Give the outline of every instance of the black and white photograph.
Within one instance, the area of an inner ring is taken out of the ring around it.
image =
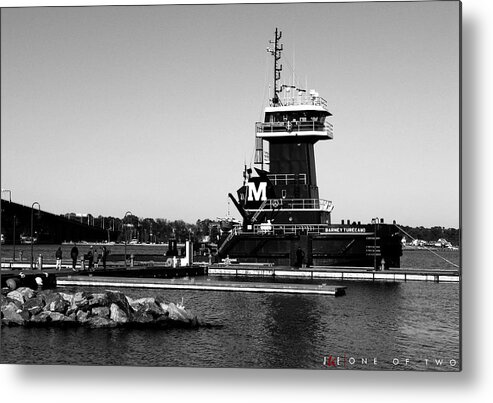
[[[473,268],[463,264],[463,144],[469,140],[462,128],[462,16],[464,4],[459,1],[365,1],[361,2],[299,2],[187,4],[96,4],[3,6],[1,10],[1,314],[0,364],[10,367],[160,368],[213,370],[296,370],[305,373],[461,373],[470,357],[463,354],[463,275]]]
[[[2,10],[2,363],[16,364],[299,369],[329,370],[461,371],[460,315],[461,239],[459,214],[460,90],[460,2],[433,2],[245,4],[6,8]]]

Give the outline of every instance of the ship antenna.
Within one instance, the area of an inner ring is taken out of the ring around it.
[[[277,63],[281,57],[281,52],[283,49],[283,45],[279,43],[283,33],[276,28],[274,41],[269,41],[269,43],[274,45],[274,48],[267,48],[267,51],[271,53],[274,57],[274,77],[273,96],[272,101],[273,105],[279,104],[279,100],[278,93],[280,91],[277,86],[277,83],[280,79],[280,73],[282,70],[282,65]]]

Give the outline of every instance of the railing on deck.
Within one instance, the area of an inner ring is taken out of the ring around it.
[[[320,106],[327,110],[328,107],[327,102],[325,99],[319,96],[314,93],[310,93],[294,91],[289,91],[291,92],[286,92],[284,96],[281,100],[281,104],[277,106],[296,106],[309,105]]]
[[[278,209],[285,210],[301,210],[330,211],[332,208],[332,202],[327,200],[321,199],[268,199],[263,209],[266,210]]]
[[[333,127],[331,123],[326,121],[322,122],[314,121],[289,121],[287,122],[256,122],[256,134],[263,133],[281,133],[288,132],[286,133],[297,132],[321,132],[325,133],[331,137],[333,133]]]
[[[305,233],[319,234],[328,232],[328,225],[324,224],[274,224],[264,223],[252,225],[252,229],[244,232],[240,226],[234,228],[229,235],[223,244],[224,246],[234,235],[245,234],[293,234]]]

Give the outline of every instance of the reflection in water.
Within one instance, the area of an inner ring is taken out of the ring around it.
[[[177,302],[184,296],[185,305],[200,317],[214,326],[210,328],[157,330],[127,329],[60,329],[1,327],[1,362],[6,363],[35,363],[54,364],[224,367],[301,368],[324,368],[323,356],[341,356],[341,368],[345,368],[379,369],[458,370],[458,365],[450,366],[450,360],[459,360],[459,288],[458,284],[348,282],[347,296],[342,297],[230,292],[211,292],[168,290],[122,290],[133,297],[162,295],[166,300]],[[425,365],[425,360],[443,360],[447,365]],[[376,357],[378,365],[361,363],[361,358],[367,358],[370,364]],[[394,359],[400,360],[397,365],[392,364]],[[348,358],[355,358],[353,363],[348,362]]]

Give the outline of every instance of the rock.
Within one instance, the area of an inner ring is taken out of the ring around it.
[[[25,317],[21,315],[22,310],[19,309],[15,303],[11,302],[4,306],[1,311],[2,315],[2,323],[9,325],[24,325],[26,321]]]
[[[11,303],[15,304],[16,305],[18,309],[22,309],[23,305],[18,299],[14,299],[7,297],[6,298],[2,298],[2,303],[1,305],[3,310],[3,307]]]
[[[169,325],[170,323],[170,319],[168,314],[167,313],[165,314],[160,316],[154,319],[154,323],[159,327],[164,327]]]
[[[94,293],[89,296],[88,295],[89,306],[93,307],[96,306],[110,306],[110,303],[105,293]]]
[[[19,279],[15,278],[11,278],[6,280],[6,284],[9,289],[13,290],[17,289],[18,286],[20,282]]]
[[[24,302],[28,300],[36,295],[36,292],[30,288],[28,287],[20,287],[16,289],[15,292],[20,294],[22,296],[23,300],[22,302]]]
[[[49,290],[36,292],[26,287],[22,287],[9,293],[1,298],[1,307],[2,323],[9,325],[51,325],[82,324],[95,328],[120,326],[120,325],[144,327],[193,326],[199,326],[197,318],[181,306],[171,303],[167,304],[161,297],[132,299],[119,292],[94,293],[80,292],[73,294],[66,292],[56,292]]]
[[[117,325],[115,322],[108,318],[106,318],[98,316],[92,316],[85,324],[93,328],[114,327]]]
[[[192,315],[183,308],[177,306],[173,303],[169,303],[168,307],[168,311],[170,319],[179,321],[187,323],[191,323],[191,322],[194,318],[194,316]]]
[[[110,310],[108,307],[104,306],[100,307],[99,306],[97,307],[93,307],[91,310],[92,315],[108,318],[110,317]]]
[[[9,292],[7,295],[7,297],[13,300],[17,300],[18,301],[22,304],[24,304],[24,298],[22,294],[17,290],[16,290]]]
[[[110,302],[110,307],[112,303],[113,304],[114,304],[124,312],[128,318],[133,310],[133,309],[130,305],[127,298],[123,293],[119,292],[114,292],[108,291],[107,294],[108,301]]]
[[[145,310],[140,310],[133,313],[131,318],[131,322],[138,325],[147,324],[151,324],[154,320],[152,316],[144,311]]]
[[[128,316],[123,309],[120,308],[116,303],[112,303],[110,307],[110,319],[119,324],[127,323],[129,319]]]
[[[72,319],[59,312],[45,311],[31,317],[30,322],[34,324],[46,324],[57,325],[74,323],[75,321]]]
[[[148,297],[146,298],[142,298],[135,300],[130,300],[130,304],[134,311],[138,311],[145,312],[150,315],[154,318],[166,314],[166,311],[162,309],[162,307],[156,303],[156,299]]]
[[[71,305],[73,304],[75,299],[75,295],[71,294],[69,294],[62,292],[57,293],[66,301]]]
[[[41,312],[32,316],[30,320],[31,323],[39,324],[40,323],[46,323],[47,321],[47,319],[50,315],[50,311],[43,311]]]
[[[69,322],[71,321],[70,318],[69,318],[61,313],[57,312],[50,312],[52,311],[48,312],[48,316],[47,320],[50,322]]]
[[[40,296],[36,296],[36,297],[30,299],[26,301],[23,307],[23,309],[27,310],[31,315],[35,315],[39,313],[44,310],[45,303],[44,299]]]
[[[45,302],[46,304],[44,308],[44,310],[54,312],[65,313],[68,307],[69,307],[69,303],[64,299],[60,295],[59,293],[54,293],[46,296]]]
[[[168,311],[168,303],[160,296],[159,296],[155,298],[156,305],[157,303],[165,313],[166,312]]]
[[[77,292],[74,296],[73,304],[75,305],[75,309],[82,310],[87,310],[89,307],[88,293],[84,292]],[[69,308],[72,309],[72,307]]]
[[[80,310],[76,312],[76,321],[82,323],[86,323],[89,319],[89,312]]]
[[[132,308],[136,311],[140,310],[142,306],[146,305],[155,304],[155,299],[151,297],[146,297],[133,300],[133,299],[127,296],[126,298]]]

